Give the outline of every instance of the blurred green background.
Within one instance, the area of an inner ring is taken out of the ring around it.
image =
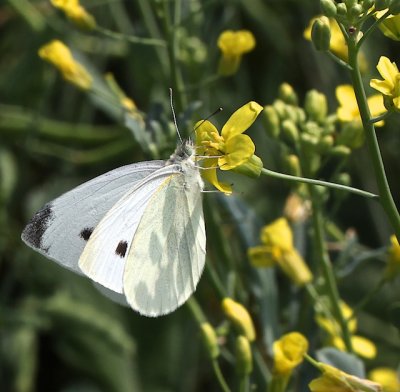
[[[0,390],[5,392],[56,391],[68,392],[189,391],[219,390],[202,344],[198,326],[185,305],[169,316],[147,319],[104,298],[87,279],[74,275],[27,248],[20,240],[20,233],[32,214],[48,201],[86,180],[124,164],[152,158],[138,143],[131,130],[124,126],[120,111],[99,97],[91,97],[64,81],[57,71],[38,57],[38,49],[52,39],[62,39],[101,85],[102,73],[112,72],[125,93],[132,98],[154,128],[165,130],[164,141],[158,147],[158,155],[165,159],[174,150],[176,136],[171,125],[168,87],[175,88],[168,71],[168,59],[164,49],[130,43],[77,29],[47,1],[9,0],[0,4],[0,368]],[[222,126],[232,112],[252,99],[265,106],[273,101],[282,82],[290,82],[302,100],[306,91],[313,88],[326,94],[331,112],[336,110],[335,86],[349,82],[347,74],[327,57],[314,51],[311,44],[302,37],[310,19],[320,12],[317,0],[190,1],[181,1],[181,22],[177,29],[178,44],[177,57],[183,74],[185,107],[175,106],[181,131],[188,136],[194,122],[223,107],[224,111],[211,121]],[[258,317],[255,324],[265,338],[267,363],[271,342],[284,331],[296,328],[312,338],[315,328],[309,320],[302,325],[294,321],[305,296],[301,292],[290,289],[282,276],[271,271],[256,271],[249,266],[245,253],[247,247],[258,243],[258,228],[279,216],[291,185],[266,177],[254,180],[234,176],[236,194],[228,200],[222,195],[205,195],[205,206],[209,254],[229,292],[233,264],[235,273],[242,274],[247,285],[241,300],[251,302]],[[162,1],[93,0],[82,3],[101,26],[116,32],[143,37],[166,38],[166,32],[159,16],[163,9]],[[389,305],[399,298],[398,286],[390,286],[380,293],[360,316],[359,331],[376,342],[380,351],[379,363],[392,365],[397,362],[400,344],[397,331],[387,320]],[[380,207],[355,196],[347,196],[334,219],[341,229],[354,228],[364,246],[378,248],[387,244],[391,231]],[[204,83],[216,73],[219,55],[216,41],[222,30],[243,28],[252,31],[256,39],[256,49],[244,57],[239,72],[232,77]],[[378,133],[393,193],[398,202],[399,188],[399,121],[394,115]],[[346,301],[353,304],[366,292],[382,268],[381,260],[373,259],[346,272],[340,283]],[[282,160],[273,141],[267,138],[260,120],[249,131],[265,167],[282,171]],[[368,66],[364,77],[376,76],[375,66],[381,54],[397,60],[398,46],[376,31],[365,50]],[[195,295],[203,310],[216,326],[223,321],[218,295],[205,272]],[[374,192],[375,188],[365,148],[355,151],[347,166],[355,185]],[[227,352],[221,365],[229,382],[236,385],[232,359]],[[303,390],[307,375],[297,381],[297,390]]]

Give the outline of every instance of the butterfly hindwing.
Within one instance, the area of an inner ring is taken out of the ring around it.
[[[80,269],[91,279],[107,288],[119,293],[123,293],[123,275],[126,257],[137,228],[144,212],[152,196],[157,190],[162,182],[180,169],[175,165],[169,165],[163,167],[147,176],[126,193],[107,213],[98,224],[91,235],[85,248],[80,256],[79,263]]]
[[[130,306],[142,314],[149,316],[157,316],[171,312],[183,303],[195,290],[205,264],[205,246],[206,240],[202,206],[201,179],[197,169],[193,168],[185,175],[181,173],[173,175],[165,181],[153,195],[144,212],[127,257],[124,276],[124,292]]]

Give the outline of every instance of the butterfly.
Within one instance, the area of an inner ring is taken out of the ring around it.
[[[133,309],[146,316],[158,316],[170,313],[184,303],[195,290],[204,268],[206,251],[206,238],[202,204],[202,191],[204,186],[195,158],[195,148],[192,142],[188,141],[179,144],[175,151],[167,161],[156,160],[131,164],[115,169],[82,184],[48,203],[34,215],[23,231],[21,238],[28,246],[72,271],[85,275],[102,286],[108,294],[119,293]]]

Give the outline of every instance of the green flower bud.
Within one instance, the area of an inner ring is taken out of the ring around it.
[[[298,156],[293,154],[292,154],[285,156],[285,162],[287,169],[288,174],[296,176],[301,176],[301,172],[300,163]]]
[[[294,122],[288,119],[287,119],[282,122],[282,132],[285,138],[290,142],[295,144],[298,141],[299,137],[299,132],[297,127]]]
[[[313,136],[319,141],[320,137],[321,139],[322,130],[321,128],[316,122],[312,121],[308,121],[303,125],[303,129],[302,127],[303,132],[309,134],[307,135]]]
[[[364,11],[368,11],[374,4],[374,0],[365,0],[362,2],[362,6]]]
[[[312,41],[314,46],[317,51],[328,51],[330,46],[331,33],[330,30],[329,19],[323,16],[315,20],[312,26],[311,35]]]
[[[286,83],[282,83],[279,88],[279,90],[278,95],[281,100],[287,104],[295,106],[299,105],[298,104],[298,98],[296,93],[290,84]]]
[[[345,0],[344,2],[349,10],[351,8],[356,4],[357,4],[357,0]]]
[[[349,174],[347,173],[341,173],[336,177],[335,182],[342,185],[349,186],[351,185],[351,178]]]
[[[280,120],[284,120],[287,116],[286,105],[282,100],[278,99],[276,99],[273,104],[273,107],[276,111],[280,119]]]
[[[312,150],[316,148],[319,142],[319,137],[312,135],[308,133],[302,133],[300,136],[300,137],[303,147],[309,150],[311,149]]]
[[[343,15],[343,16],[347,14],[347,8],[345,3],[338,3],[337,6],[337,11],[338,15]]]
[[[306,119],[306,115],[304,110],[301,108],[295,108],[296,114],[296,120],[295,122],[299,124],[304,123]]]
[[[201,325],[201,330],[204,343],[208,353],[211,359],[214,359],[218,357],[220,353],[216,333],[213,327],[207,322],[203,322]]]
[[[390,6],[391,0],[375,0],[375,10],[378,11],[388,8]]]
[[[389,8],[390,12],[392,15],[396,15],[400,13],[400,0],[392,0],[391,4]]]
[[[280,120],[277,111],[275,110],[273,106],[268,105],[264,107],[262,114],[263,123],[267,134],[267,135],[272,138],[278,138],[280,133]]]
[[[236,338],[236,368],[237,372],[240,376],[244,376],[250,374],[253,369],[253,364],[251,348],[249,340],[245,336],[241,335]]]
[[[347,123],[343,124],[341,131],[337,137],[336,141],[337,145],[342,145],[352,149],[360,148],[364,144],[365,138],[365,133],[361,123],[357,121]]]
[[[332,147],[334,143],[334,139],[332,135],[324,135],[320,140],[318,146],[318,148],[321,153],[325,153],[329,151]]]
[[[336,145],[338,146],[334,146],[331,150],[330,148],[330,154],[337,157],[342,158],[344,158],[350,155],[351,153],[351,149],[343,145]]]
[[[320,4],[323,14],[328,17],[335,17],[337,13],[336,5],[334,1],[332,0],[320,0]]]
[[[326,117],[328,109],[327,105],[327,101],[325,95],[315,90],[311,90],[306,93],[304,107],[306,112],[309,118],[317,122],[321,123]]]
[[[363,13],[363,9],[361,5],[360,4],[356,4],[350,8],[349,14],[351,18],[357,18]]]
[[[242,164],[232,169],[233,172],[248,176],[249,177],[253,178],[257,178],[260,176],[262,168],[263,168],[263,163],[261,159],[257,156],[253,155],[249,160]]]

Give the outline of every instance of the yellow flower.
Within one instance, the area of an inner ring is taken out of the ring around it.
[[[339,103],[339,107],[337,110],[337,114],[340,121],[345,122],[353,122],[351,121],[361,122],[360,114],[353,87],[350,85],[339,85],[336,89],[336,96]],[[368,97],[368,105],[372,116],[374,117],[378,116],[382,114],[386,111],[381,95],[377,94]],[[383,126],[385,121],[380,121],[374,124],[377,126]]]
[[[220,34],[218,41],[218,46],[222,53],[219,65],[219,74],[226,76],[234,75],[238,69],[243,54],[249,52],[255,48],[255,39],[253,35],[250,31],[244,30],[235,31],[227,30]]]
[[[92,84],[92,79],[90,75],[82,65],[75,61],[69,49],[65,44],[58,40],[54,40],[49,43],[41,47],[38,53],[40,57],[55,66],[61,73],[64,78],[65,79],[83,90],[89,90]]]
[[[218,158],[208,158],[204,160],[204,164],[203,177],[218,189],[225,193],[232,193],[231,186],[219,182],[216,173],[217,166],[222,170],[236,170],[247,165],[249,170],[259,175],[262,167],[262,163],[260,159],[254,155],[255,146],[250,137],[242,134],[253,124],[259,114],[263,109],[258,103],[251,101],[237,110],[229,119],[223,127],[220,135],[214,125],[208,121],[200,121],[195,125],[196,133],[196,141],[198,146],[199,154]],[[258,158],[255,161],[254,157]]]
[[[239,303],[235,301],[230,298],[224,298],[222,302],[222,308],[225,314],[236,326],[247,339],[251,342],[255,340],[256,335],[254,325],[249,313],[245,307]]]
[[[264,227],[261,232],[261,241],[264,245],[249,248],[248,255],[253,266],[258,267],[269,267],[278,264],[285,274],[293,280],[295,284],[302,285],[309,283],[313,278],[312,274],[302,257],[293,246],[293,237],[292,232],[286,218],[280,218]]]
[[[374,343],[370,340],[361,336],[355,335],[351,337],[351,341],[354,352],[360,356],[364,358],[371,359],[375,358],[377,354],[377,349]],[[345,343],[341,337],[336,336],[332,338],[332,345],[338,349],[342,351],[346,351]]]
[[[362,379],[348,374],[336,368],[326,364],[319,363],[319,367],[323,374],[318,378],[313,380],[309,385],[310,390],[313,392],[378,392],[382,391],[380,384],[371,381],[366,379]]]
[[[329,18],[329,23],[331,35],[330,44],[330,48],[329,46],[330,51],[343,60],[347,62],[348,58],[348,50],[346,42],[338,24],[334,18]],[[308,26],[305,30],[303,34],[304,38],[311,41],[311,32],[312,26],[315,20],[319,18],[319,15],[311,20]]]
[[[399,275],[400,271],[400,246],[396,236],[392,235],[390,239],[391,241],[391,245],[388,250],[388,261],[384,274],[385,278],[390,280],[394,278]]]
[[[379,28],[385,36],[391,39],[396,41],[400,41],[400,15],[390,15],[385,18],[385,20],[378,24]],[[387,11],[387,9],[378,12],[376,12],[374,16],[378,19],[382,17]]]
[[[68,19],[69,19],[79,27],[89,29],[93,29],[96,25],[95,19],[80,5],[79,0],[51,0],[52,5],[57,8],[63,11]]]
[[[317,314],[316,321],[320,327],[324,329],[329,335],[334,336],[340,336],[341,329],[339,323],[335,319],[326,317],[326,316],[321,314]],[[353,311],[344,301],[340,301],[340,308],[344,319],[348,319],[353,315]],[[356,318],[352,318],[348,323],[348,328],[351,333],[355,332],[357,328],[357,322]]]
[[[393,369],[385,367],[381,367],[373,369],[369,373],[369,378],[373,381],[381,384],[383,388],[383,392],[400,392],[400,383],[399,374]]]
[[[297,332],[293,332],[282,336],[281,338],[273,343],[274,363],[274,373],[284,375],[292,372],[295,367],[302,363],[304,356],[308,349],[308,342],[306,338],[301,334]]]
[[[400,74],[397,66],[394,62],[390,62],[388,58],[384,56],[381,56],[377,66],[377,69],[384,80],[372,79],[370,82],[370,86],[383,94],[386,98],[385,102],[390,107],[394,106],[395,110],[400,110]]]

